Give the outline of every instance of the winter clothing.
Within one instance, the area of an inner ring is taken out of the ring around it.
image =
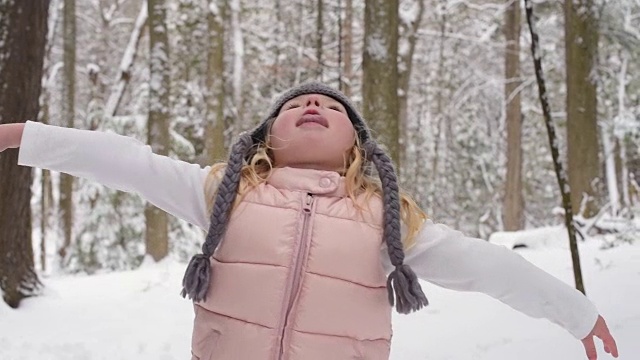
[[[224,239],[212,257],[212,281],[204,300],[196,304],[196,329],[208,329],[194,332],[193,351],[196,359],[209,359],[208,354],[214,354],[213,359],[317,360],[332,359],[388,359],[391,335],[391,309],[387,301],[386,278],[381,261],[382,231],[382,202],[370,201],[371,212],[358,210],[346,193],[344,179],[335,172],[288,168],[276,168],[265,183],[247,192],[231,217]],[[209,341],[200,341],[201,337],[209,337]]]
[[[232,148],[224,176],[220,184],[212,212],[209,231],[202,248],[202,254],[195,255],[188,266],[183,281],[182,295],[197,301],[205,300],[210,280],[210,264],[209,259],[214,253],[224,234],[239,185],[243,162],[250,157],[257,144],[266,141],[269,121],[277,116],[282,106],[288,101],[301,95],[315,93],[332,97],[344,106],[364,148],[364,157],[376,166],[382,186],[384,213],[383,237],[387,245],[390,259],[395,268],[388,277],[387,282],[388,299],[391,305],[395,303],[397,311],[405,314],[420,309],[428,303],[415,274],[408,265],[403,264],[404,254],[400,231],[400,213],[399,190],[393,164],[387,155],[370,136],[368,127],[347,98],[340,92],[322,84],[313,82],[304,84],[288,90],[274,103],[269,114],[263,122],[250,133],[244,133]],[[227,241],[234,241],[229,237]]]
[[[371,329],[359,327],[362,307],[351,311],[351,295],[356,299],[368,284],[375,290],[384,278],[373,267],[374,256],[368,244],[383,243],[376,223],[380,224],[380,203],[372,202],[372,213],[364,213],[368,218],[353,217],[360,222],[343,219],[353,216],[340,193],[323,193],[322,184],[341,182],[339,173],[285,170],[286,184],[272,177],[258,194],[266,204],[239,204],[245,212],[234,212],[229,225],[229,232],[239,231],[235,215],[259,216],[260,207],[267,207],[260,223],[246,224],[243,235],[234,236],[234,241],[223,241],[213,261],[211,293],[205,302],[196,304],[196,317],[193,336],[194,351],[201,359],[234,360],[242,358],[206,352],[232,344],[252,348],[245,351],[264,351],[265,356],[250,359],[269,359],[280,336],[275,329],[258,326],[279,323],[283,312],[257,314],[256,309],[273,308],[274,299],[290,305],[283,297],[293,291],[280,288],[277,282],[291,284],[292,280],[281,265],[286,253],[291,260],[303,259],[298,277],[300,292],[293,304],[286,341],[292,357],[304,351],[311,355],[316,349],[301,349],[307,346],[321,346],[329,354],[322,359],[341,359],[328,351],[359,351],[368,359],[367,348],[359,339],[387,339],[384,322],[391,309],[388,304],[385,313],[378,306],[383,296],[376,291],[367,306],[373,306],[365,322]],[[205,230],[210,227],[204,189],[211,169],[151,153],[150,147],[132,138],[109,133],[70,129],[28,122],[25,127],[19,154],[18,164],[57,171],[93,180],[118,190],[138,193],[146,200],[164,210]],[[405,264],[410,265],[421,279],[449,289],[484,293],[531,317],[548,319],[569,331],[575,338],[582,339],[592,330],[598,316],[596,307],[577,290],[534,266],[509,249],[466,236],[445,226],[427,220],[416,236],[416,245],[406,252]],[[284,241],[295,238],[294,222],[300,223],[301,195],[307,192],[315,194],[311,237],[307,238],[308,257],[293,256],[291,244],[269,249],[266,256],[261,241]],[[360,260],[361,253],[354,255],[350,247],[333,247],[338,240],[350,244],[353,239],[327,236],[327,220],[332,220],[331,231],[347,234],[360,225],[364,232],[357,237],[371,234],[362,250],[367,261]],[[263,284],[264,278],[244,280],[257,267],[280,275]],[[383,248],[377,253],[385,274],[395,269]],[[233,298],[217,289],[225,286],[241,293]],[[273,213],[286,224],[278,227],[267,221]],[[301,341],[303,330],[314,334],[310,343]],[[252,339],[264,339],[272,335],[270,345],[248,341]],[[246,309],[241,313],[230,301],[241,303]],[[323,281],[332,284],[328,289],[313,283]],[[279,232],[284,240],[265,237]],[[353,337],[325,336],[320,334],[347,334]],[[241,269],[231,274],[226,270],[233,266]],[[339,313],[341,305],[349,309],[346,314]],[[231,333],[238,335],[234,340],[224,336]],[[334,304],[338,294],[342,294],[339,305]],[[243,316],[235,321],[228,315]],[[237,263],[217,264],[226,260]]]

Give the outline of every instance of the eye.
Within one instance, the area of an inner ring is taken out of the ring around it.
[[[342,112],[342,111],[339,106],[335,105],[331,105],[330,107],[329,105],[329,109],[336,110],[334,111]]]
[[[285,111],[295,108],[300,107],[300,105],[296,103],[293,103],[286,105],[284,111]]]

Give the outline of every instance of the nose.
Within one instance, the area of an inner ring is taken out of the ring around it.
[[[317,107],[320,107],[320,97],[316,95],[309,95],[306,100],[306,102],[305,106],[308,107],[314,105]]]

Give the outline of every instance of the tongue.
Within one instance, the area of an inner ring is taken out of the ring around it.
[[[318,114],[307,114],[302,116],[303,123],[310,122],[314,122],[320,124],[322,124],[322,116]]]

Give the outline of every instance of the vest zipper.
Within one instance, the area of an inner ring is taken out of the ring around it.
[[[293,266],[293,274],[287,287],[289,291],[285,293],[286,310],[284,313],[284,318],[282,321],[279,335],[280,339],[278,359],[283,359],[284,351],[285,334],[287,327],[291,310],[300,286],[300,281],[304,258],[310,237],[308,234],[308,228],[311,216],[314,197],[312,194],[307,194],[302,206],[303,216],[303,220],[301,236]]]

